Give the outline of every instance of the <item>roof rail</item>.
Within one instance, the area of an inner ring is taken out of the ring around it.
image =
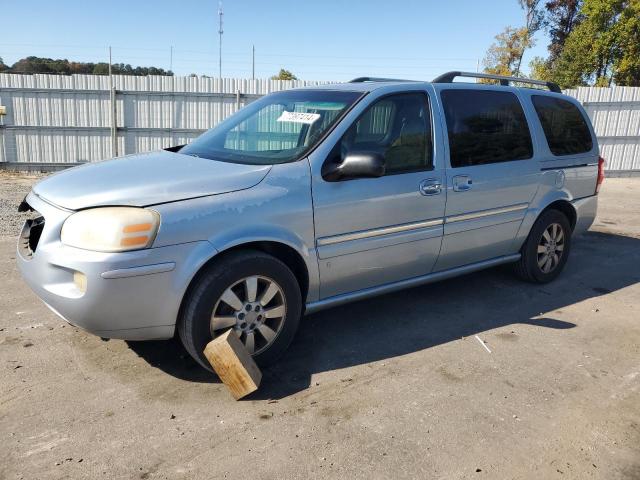
[[[457,71],[450,71],[435,78],[431,83],[452,83],[455,77],[460,77],[479,78],[497,80],[504,86],[508,86],[510,82],[526,83],[535,85],[546,86],[551,92],[562,93],[562,92],[558,84],[553,82],[536,80],[524,78],[489,74]]]
[[[412,80],[400,79],[383,78],[375,77],[359,77],[349,81],[348,83],[353,83],[376,82],[409,82]]]

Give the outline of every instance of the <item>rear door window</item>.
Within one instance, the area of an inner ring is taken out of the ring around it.
[[[542,126],[549,148],[553,155],[560,156],[584,153],[591,151],[593,144],[591,133],[584,117],[577,107],[571,102],[557,98],[539,95],[533,95],[532,101]]]
[[[528,159],[533,156],[532,140],[523,109],[517,97],[513,93],[487,90],[450,89],[442,91],[441,96],[446,119],[449,141],[451,165],[453,168]]]

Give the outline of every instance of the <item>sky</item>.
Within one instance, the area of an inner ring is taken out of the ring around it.
[[[361,76],[376,76],[428,80],[448,70],[475,70],[496,35],[509,25],[520,26],[525,21],[517,0],[326,0],[322,1],[264,0],[223,0],[224,20],[222,42],[222,76],[252,78],[252,46],[255,46],[255,78],[267,78],[285,67],[301,79],[342,81]],[[112,0],[106,1],[82,0],[0,0],[0,57],[9,65],[21,58],[31,55],[80,61],[108,61],[108,47],[112,46],[113,62],[172,69],[177,75],[200,74],[218,76],[218,0]],[[546,56],[547,38],[539,33],[536,46],[525,54],[524,65],[535,55]]]

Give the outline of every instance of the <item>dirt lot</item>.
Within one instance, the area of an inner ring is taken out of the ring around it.
[[[551,479],[556,478],[640,479],[640,179],[609,179],[602,190],[600,215],[592,232],[576,240],[567,269],[555,283],[542,287],[520,283],[504,267],[365,301],[307,317],[288,355],[276,366],[264,372],[263,388],[248,400],[235,402],[216,378],[198,368],[175,341],[143,343],[105,342],[68,325],[48,311],[20,280],[15,264],[14,237],[0,236],[0,385],[0,479],[81,478],[334,478]],[[0,178],[1,206],[15,208],[33,179]],[[5,212],[0,215],[4,234],[19,221]]]

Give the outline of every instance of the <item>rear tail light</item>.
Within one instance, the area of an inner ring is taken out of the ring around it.
[[[604,158],[600,157],[599,156],[598,163],[598,170],[597,181],[596,185],[595,194],[598,194],[602,183],[603,183],[605,177],[604,170],[605,162]]]

